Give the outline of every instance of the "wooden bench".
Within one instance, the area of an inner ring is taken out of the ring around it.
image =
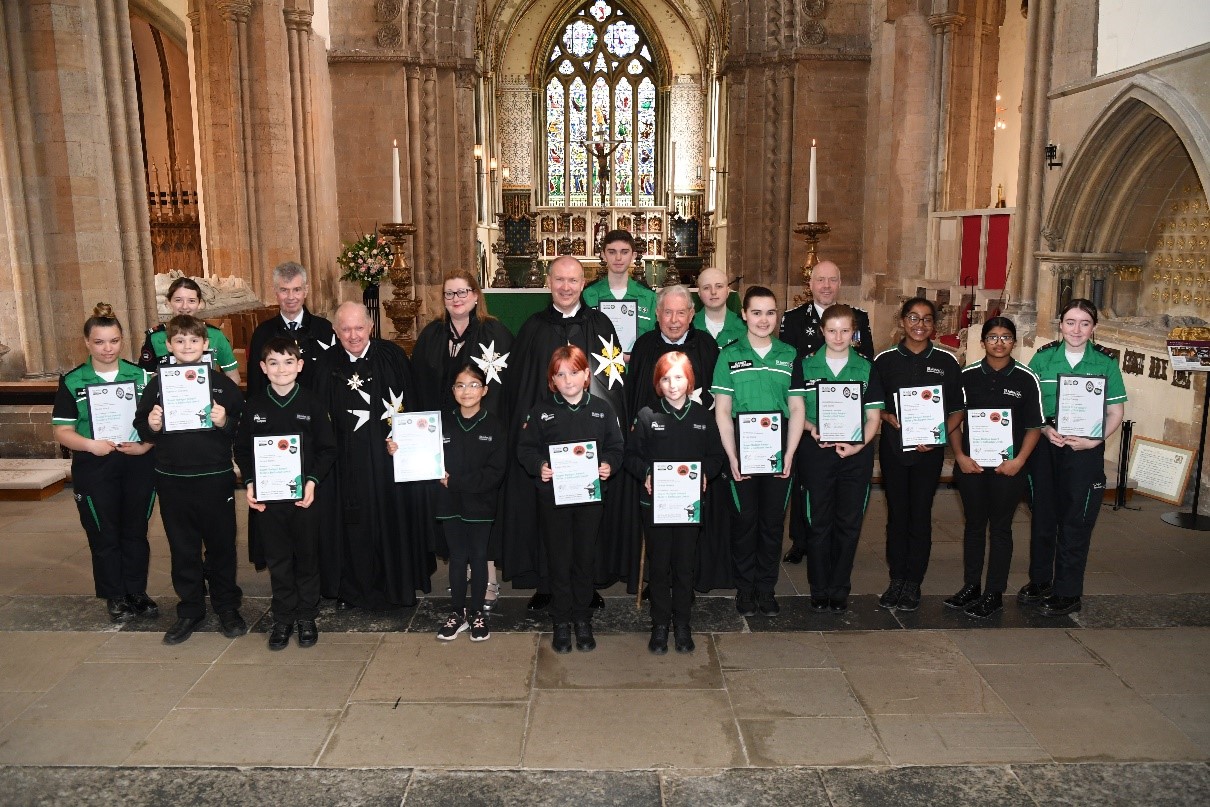
[[[0,459],[0,501],[42,501],[62,491],[68,478],[70,469],[70,460],[48,459]]]

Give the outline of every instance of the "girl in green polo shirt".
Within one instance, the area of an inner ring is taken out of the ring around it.
[[[134,404],[140,397],[151,374],[120,358],[124,333],[109,304],[99,303],[83,328],[89,359],[61,377],[51,417],[55,439],[72,452],[72,476],[76,505],[90,546],[96,596],[105,599],[110,618],[121,623],[135,616],[158,616],[158,606],[146,595],[149,555],[147,526],[154,501],[154,462],[150,443],[139,442],[133,428]],[[123,406],[107,406],[113,400],[128,400],[131,422],[124,425],[125,439],[107,434],[124,426],[105,414],[103,423],[94,423],[94,415],[107,411],[121,413]],[[108,439],[93,439],[99,428]],[[90,388],[96,405],[90,403]]]
[[[192,278],[182,276],[173,281],[165,295],[173,316],[189,315],[201,319],[200,311],[204,306],[201,288]],[[209,351],[216,366],[236,383],[240,383],[238,364],[229,341],[219,328],[207,324]],[[155,373],[160,362],[169,355],[165,325],[161,323],[157,328],[149,329],[138,359],[138,366]]]

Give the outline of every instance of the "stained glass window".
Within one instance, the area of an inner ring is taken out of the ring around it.
[[[587,0],[571,14],[552,47],[545,74],[546,204],[580,206],[600,204],[603,186],[606,206],[651,206],[655,205],[657,71],[646,36],[635,17],[615,2]]]

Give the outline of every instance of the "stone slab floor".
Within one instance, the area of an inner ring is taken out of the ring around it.
[[[436,594],[415,608],[386,613],[340,612],[325,606],[315,649],[266,650],[268,579],[245,564],[240,572],[252,634],[233,641],[221,637],[213,620],[184,645],[169,648],[159,641],[173,614],[167,551],[158,515],[153,517],[151,594],[161,602],[163,617],[116,627],[92,592],[89,555],[69,491],[42,503],[0,503],[0,804],[470,804],[1138,805],[1210,804],[1210,535],[1177,529],[1159,521],[1170,507],[1142,499],[1139,511],[1104,509],[1095,533],[1083,612],[1049,621],[1009,603],[999,616],[980,624],[942,608],[941,600],[961,585],[961,508],[955,492],[938,492],[933,556],[920,611],[890,614],[875,605],[886,576],[882,553],[886,508],[873,497],[855,569],[853,608],[844,616],[812,613],[807,604],[804,566],[783,566],[781,616],[739,618],[726,591],[698,596],[695,606],[696,653],[653,658],[645,649],[648,618],[619,587],[606,592],[608,606],[598,619],[598,651],[558,657],[549,650],[548,624],[524,609],[527,593],[506,589],[488,643],[437,642],[433,633],[446,605],[443,567],[434,579]],[[1010,590],[1024,583],[1029,513],[1021,508]]]

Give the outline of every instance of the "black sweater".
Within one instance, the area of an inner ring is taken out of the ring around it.
[[[662,397],[655,408],[645,407],[639,411],[628,438],[625,457],[625,469],[640,482],[642,503],[649,505],[652,501],[644,485],[654,462],[662,460],[702,460],[705,479],[712,480],[721,473],[727,461],[713,413],[701,405],[688,400],[680,411],[673,410]]]
[[[549,463],[549,445],[594,440],[598,443],[599,464],[608,464],[612,475],[620,472],[624,456],[624,444],[616,416],[612,407],[604,400],[585,392],[579,404],[572,406],[556,393],[550,401],[540,402],[534,406],[523,424],[518,438],[517,451],[518,460],[527,473],[533,477],[543,496],[552,501],[554,497],[553,486],[550,482],[542,482],[540,477],[542,465]]]
[[[234,445],[234,454],[245,485],[254,482],[253,437],[261,435],[301,434],[303,477],[318,482],[323,480],[333,466],[337,451],[333,428],[328,413],[313,392],[296,382],[293,391],[284,398],[277,396],[270,387],[248,399]]]
[[[160,403],[160,379],[157,374],[148,382],[138,405],[134,425],[142,440],[155,444],[156,470],[167,475],[196,476],[215,474],[232,470],[232,443],[240,422],[244,405],[243,396],[238,386],[222,372],[211,372],[212,400],[226,409],[226,425],[202,431],[173,432],[153,431],[146,420],[152,408]]]
[[[495,521],[498,495],[506,471],[507,451],[506,435],[502,421],[486,409],[481,409],[477,415],[469,420],[461,417],[458,410],[444,413],[442,419],[445,465],[448,476],[448,485],[437,484],[433,489],[433,505],[436,518],[441,519],[457,518],[465,521],[486,522]]]

